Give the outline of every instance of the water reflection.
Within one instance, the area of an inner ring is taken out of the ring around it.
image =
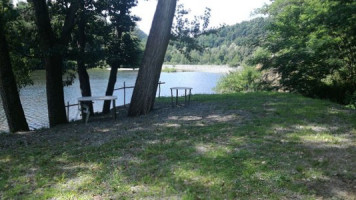
[[[48,126],[48,118],[45,85],[45,71],[37,71],[32,74],[34,85],[23,88],[20,92],[20,96],[27,120],[31,129],[35,129]],[[188,86],[193,88],[192,94],[207,94],[214,93],[213,88],[215,87],[216,83],[222,74],[202,72],[179,72],[175,73],[162,73],[160,80],[166,83],[161,86],[161,96],[170,96],[170,87],[179,86]],[[109,75],[109,71],[104,69],[94,69],[89,71],[92,93],[93,96],[104,96]],[[77,103],[77,98],[81,96],[78,79],[70,86],[64,88],[65,100],[66,103],[74,104]],[[126,82],[126,86],[133,86],[135,82],[137,74],[137,71],[119,71],[117,78],[116,88],[122,87],[124,82]],[[5,116],[0,100],[0,131],[6,131],[8,130]],[[123,105],[124,101],[123,96],[123,90],[120,91],[116,91],[114,95],[118,96],[117,105]],[[71,120],[75,119],[78,111],[76,107],[71,107],[69,116]],[[102,110],[103,102],[94,102],[94,111],[99,112]],[[132,93],[132,89],[128,89],[126,93],[126,102],[130,101]]]

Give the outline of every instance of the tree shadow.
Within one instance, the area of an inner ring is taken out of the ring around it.
[[[96,196],[102,198],[185,198],[189,199],[282,198],[304,199],[309,198],[331,198],[350,199],[355,198],[356,173],[354,173],[356,149],[354,120],[356,113],[328,102],[301,98],[290,99],[287,95],[270,96],[262,94],[251,103],[251,95],[246,95],[239,98],[233,96],[224,103],[218,104],[211,102],[195,102],[188,108],[173,108],[167,103],[160,104],[155,111],[148,115],[137,118],[125,118],[125,110],[120,111],[120,120],[94,121],[86,126],[79,123],[31,134],[2,137],[0,158],[1,174],[0,185],[1,197],[33,198],[46,196],[52,198],[68,194],[83,198]]]

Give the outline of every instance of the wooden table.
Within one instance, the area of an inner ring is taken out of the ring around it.
[[[170,87],[171,93],[171,99],[172,107],[174,107],[174,92],[172,91],[176,90],[175,94],[176,96],[175,100],[176,99],[175,104],[176,106],[180,105],[178,103],[179,90],[184,90],[184,96],[185,102],[184,100],[184,105],[190,104],[191,92],[191,90],[194,88],[188,87],[172,87],[171,89]],[[187,99],[187,94],[188,96],[188,102]]]
[[[116,119],[117,118],[116,113],[116,102],[117,96],[92,96],[90,97],[82,97],[78,98],[78,103],[82,108],[82,102],[93,101],[105,101],[107,100],[112,101],[114,114],[114,119]],[[87,116],[86,122],[87,124],[88,118]]]

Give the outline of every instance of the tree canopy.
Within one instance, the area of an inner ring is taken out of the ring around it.
[[[224,26],[206,34],[200,34],[197,38],[197,42],[204,51],[192,50],[189,54],[190,59],[179,51],[177,47],[173,45],[169,46],[165,59],[165,62],[171,64],[209,64],[237,66],[242,65],[253,53],[257,47],[261,46],[262,41],[264,41],[266,36],[266,27],[268,23],[268,19],[262,18],[257,18],[250,21],[246,21],[232,26]]]
[[[323,1],[313,0],[277,0],[263,10],[270,16],[271,23],[268,28],[269,32],[267,39],[264,44],[265,52],[264,56],[260,57],[256,60],[264,64],[264,68],[275,68],[282,74],[281,83],[288,91],[295,91],[308,96],[326,98],[342,103],[349,103],[352,96],[356,89],[356,17],[355,13],[356,9],[356,2],[351,0],[327,0]]]

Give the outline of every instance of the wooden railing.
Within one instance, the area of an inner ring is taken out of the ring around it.
[[[119,88],[114,89],[114,91],[123,90],[124,90],[124,107],[126,107],[126,89],[132,89],[135,87],[133,86],[126,86],[126,82],[124,82],[124,86]],[[160,82],[158,82],[159,92],[158,97],[160,97],[161,93],[161,84],[165,84],[165,82],[158,81]]]
[[[78,102],[77,104],[70,104],[68,100],[66,107],[65,105],[65,107],[67,112],[66,111],[67,116],[66,114],[67,118],[68,122],[69,120],[69,115],[70,107],[77,106],[79,106]],[[79,111],[79,108],[78,109]]]
[[[126,82],[124,82],[123,85],[123,87],[117,88],[113,90],[115,91],[124,90],[124,107],[126,107],[126,89],[132,89],[135,87],[133,86],[126,86]],[[69,122],[69,115],[70,107],[77,106],[79,106],[78,102],[77,104],[70,104],[68,101],[66,106],[65,106],[67,113],[67,119]],[[161,84],[165,84],[165,82],[163,82],[159,81],[158,84],[159,89],[158,96],[159,98],[161,95]],[[79,108],[78,109],[79,111]]]

